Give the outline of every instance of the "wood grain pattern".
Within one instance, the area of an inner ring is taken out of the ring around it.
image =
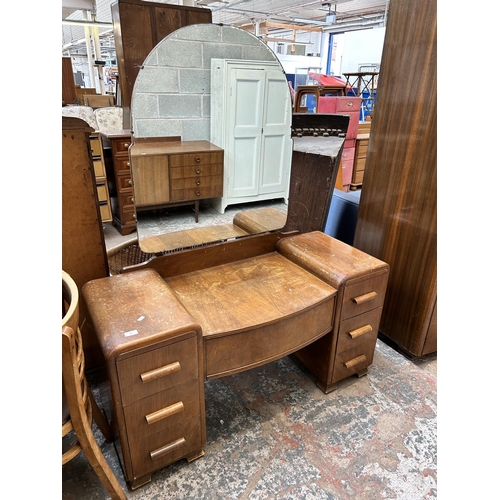
[[[437,139],[436,0],[426,0],[416,3],[397,0],[391,2],[377,92],[378,96],[373,116],[354,241],[354,246],[387,262],[392,267],[381,324],[381,332],[416,356],[423,354],[423,347],[431,324],[431,318],[437,298]]]
[[[94,131],[85,122],[77,118],[63,117],[62,122],[62,269],[69,274],[76,283],[80,292],[87,281],[108,276],[109,272],[101,218],[97,201],[97,191],[90,146],[89,134]],[[104,365],[104,360],[93,328],[89,321],[86,305],[82,303],[80,307],[80,321],[87,367],[90,368]]]
[[[118,0],[111,5],[111,11],[118,69],[119,74],[117,102],[123,109],[123,118],[124,128],[130,128],[131,124],[130,107],[133,87],[139,71],[144,61],[151,51],[161,40],[174,31],[189,24],[212,23],[211,9],[176,5],[166,5],[161,3],[138,0]]]

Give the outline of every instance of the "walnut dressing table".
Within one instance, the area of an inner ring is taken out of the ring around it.
[[[192,460],[201,456],[205,442],[204,380],[241,372],[294,353],[315,373],[318,385],[325,391],[331,390],[338,381],[355,374],[363,375],[372,360],[388,274],[388,265],[319,231],[304,234],[273,232],[162,256],[121,274],[91,281],[84,285],[83,294],[106,360],[114,408],[114,418],[120,443],[126,479],[133,489],[150,480],[152,472],[182,458]]]

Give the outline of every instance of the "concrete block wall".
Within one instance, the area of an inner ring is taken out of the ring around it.
[[[133,136],[141,138],[149,137],[180,136],[182,140],[210,140],[210,108],[211,58],[248,60],[279,61],[269,47],[254,35],[236,27],[213,24],[198,24],[184,27],[174,32],[161,41],[149,54],[140,70],[133,89],[131,105]]]

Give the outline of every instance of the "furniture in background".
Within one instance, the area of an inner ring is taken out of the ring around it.
[[[372,361],[388,269],[386,264],[320,232],[303,234],[271,232],[232,241],[164,255],[118,275],[86,283],[83,292],[105,356],[126,478],[133,489],[150,480],[153,472],[182,458],[192,460],[202,455],[206,437],[204,406],[204,380],[222,377],[256,367],[295,352],[317,377],[317,384],[326,392],[333,390],[337,381],[356,374],[362,377]],[[314,352],[314,359],[309,364],[308,352]],[[312,351],[301,350],[309,344]]]
[[[105,162],[112,209],[113,223],[122,235],[127,235],[136,229],[136,224],[130,163],[128,150],[131,144],[132,138],[131,131],[126,129],[121,130],[108,130],[101,133],[104,151]]]
[[[113,500],[126,500],[125,495],[110,467],[103,455],[92,430],[92,422],[95,421],[107,441],[112,441],[112,432],[106,419],[97,406],[85,375],[85,358],[79,326],[79,294],[77,286],[71,276],[63,271],[62,276],[62,296],[63,304],[62,337],[62,434],[64,451],[64,438],[73,432],[77,439],[75,443],[73,436],[69,437],[69,444],[61,457],[63,466],[83,451],[91,465]]]
[[[344,114],[350,117],[348,129],[346,135],[346,139],[342,155],[342,164],[341,168],[342,178],[342,190],[348,193],[352,181],[356,139],[358,133],[359,119],[359,113],[361,105],[361,98],[348,96],[344,97],[328,96],[319,96],[318,113],[325,113]]]
[[[319,85],[299,85],[295,91],[294,100],[294,112],[308,112],[309,108],[304,100],[309,95],[313,95],[314,99],[316,112],[319,112],[318,107],[319,98],[322,96],[345,96],[345,86]]]
[[[129,152],[131,166],[134,204],[136,211],[194,204],[195,208],[195,221],[198,222],[199,205],[201,200],[222,196],[223,186],[224,151],[208,141],[182,141],[178,138],[165,137],[167,138],[138,138],[134,140]]]
[[[119,130],[123,130],[123,108],[116,106],[111,106],[109,107],[104,107],[96,108],[94,111],[95,118],[97,125],[98,130],[102,132],[108,131]]]
[[[93,131],[82,119],[62,116],[62,269],[69,274],[76,283],[79,290],[87,281],[109,275],[109,271],[100,210],[97,201],[97,191],[90,145],[90,136]],[[88,369],[104,365],[104,358],[91,324],[88,320],[86,306],[82,304],[80,310],[81,329]]]
[[[110,222],[112,218],[111,203],[105,166],[101,134],[98,132],[99,128],[95,111],[89,106],[71,105],[73,106],[62,106],[62,116],[71,116],[79,118],[83,120],[95,130],[90,135],[91,152],[93,161],[94,172],[96,183],[98,200],[102,222]]]
[[[114,98],[112,95],[100,94],[90,95],[92,94],[86,94],[82,96],[83,101],[83,105],[92,107],[94,109],[103,107],[107,107],[114,106],[115,102],[114,103]]]
[[[130,105],[133,87],[139,71],[144,61],[154,47],[164,38],[177,29],[187,25],[213,22],[211,9],[176,5],[137,0],[117,0],[111,6],[111,13],[113,24],[113,30],[118,68],[117,102],[124,110],[124,118],[123,129],[131,129]]]
[[[290,104],[288,82],[283,76],[283,71],[278,61],[258,61],[212,58],[211,64],[210,127],[210,142],[224,150],[224,182],[223,191],[220,196],[212,201],[212,205],[218,212],[223,213],[228,205],[232,205],[274,199],[288,199],[288,194],[291,157],[293,147],[290,132],[292,110]]]
[[[354,246],[387,262],[391,268],[386,301],[380,324],[381,335],[397,346],[400,351],[408,356],[421,356],[437,351],[437,137],[436,57],[436,1],[425,0],[416,4],[398,0],[392,0],[389,12],[380,71],[379,87],[380,91],[372,123],[354,242]]]
[[[84,105],[84,96],[89,95],[97,95],[97,92],[95,88],[91,88],[81,87],[77,85],[75,85],[75,90],[77,99],[75,104],[82,105]]]
[[[97,199],[101,215],[102,222],[112,222],[112,217],[111,204],[105,168],[103,148],[102,147],[102,140],[100,134],[90,134],[90,144],[97,190]]]
[[[342,73],[346,78],[346,87],[350,89],[348,95],[350,93],[361,98],[362,100],[360,108],[361,112],[361,120],[365,121],[367,117],[372,115],[375,103],[378,83],[379,71],[357,71],[359,72]]]
[[[355,147],[353,167],[350,189],[354,191],[361,188],[363,183],[365,165],[370,133],[371,122],[367,121],[359,124]]]
[[[70,104],[75,102],[77,98],[76,94],[74,77],[72,64],[71,57],[62,57],[62,102],[66,104]]]

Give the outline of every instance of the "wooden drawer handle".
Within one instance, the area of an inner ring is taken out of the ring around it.
[[[198,163],[202,160],[201,159],[200,157],[196,157],[195,161]]]
[[[361,363],[365,362],[367,358],[366,357],[365,355],[361,355],[357,357],[345,362],[344,364],[347,369],[350,369]]]
[[[372,331],[373,329],[371,325],[365,325],[352,331],[348,332],[348,335],[353,339],[354,339],[368,333]]]
[[[196,169],[196,174],[200,174],[201,172],[201,170],[200,169]]]
[[[184,437],[181,438],[156,450],[150,452],[150,457],[153,459],[158,458],[177,448],[179,448],[184,445],[186,441]]]
[[[365,303],[374,299],[377,297],[377,293],[373,291],[353,298],[352,300],[358,305]]]
[[[140,374],[140,377],[143,383],[146,383],[168,375],[177,371],[181,369],[181,364],[177,361],[175,362],[156,369]]]
[[[148,424],[149,425],[153,424],[163,419],[173,415],[184,410],[184,405],[181,401],[164,408],[145,416],[145,418]]]

